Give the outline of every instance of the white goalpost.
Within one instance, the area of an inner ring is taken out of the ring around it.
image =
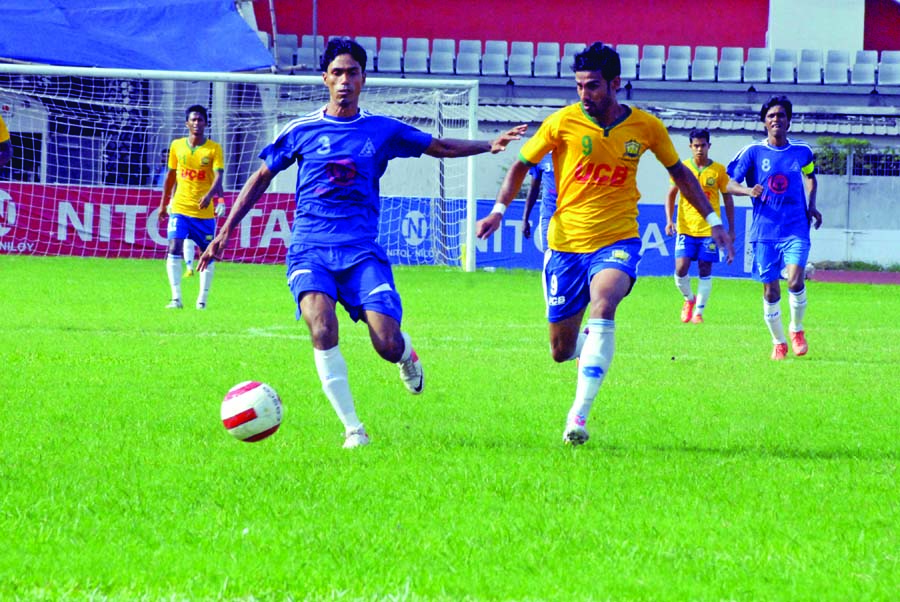
[[[12,136],[14,159],[0,171],[0,253],[147,258],[163,256],[166,238],[157,221],[165,154],[172,139],[186,135],[184,110],[195,103],[208,107],[210,115],[209,137],[223,145],[226,162],[225,177],[226,205],[232,201],[251,173],[259,166],[258,153],[290,119],[323,107],[329,96],[320,76],[145,71],[0,64],[0,109]],[[466,240],[473,240],[476,215],[474,158],[440,160],[428,156],[392,161],[381,183],[380,240],[394,263],[460,266],[469,271],[475,270],[474,248],[466,254]],[[474,80],[368,78],[359,106],[372,112],[397,118],[439,137],[475,139],[477,132],[478,81]],[[282,262],[294,209],[295,167],[278,175],[265,195],[242,223],[227,260],[249,262]]]

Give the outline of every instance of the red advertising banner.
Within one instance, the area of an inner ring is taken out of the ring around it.
[[[1,183],[0,188],[0,254],[64,255],[133,258],[164,258],[166,246],[165,222],[158,221],[160,191],[147,188],[61,186],[20,183]],[[264,263],[282,263],[290,238],[290,227],[294,205],[294,195],[290,193],[271,193],[264,196],[247,215],[232,238],[223,258],[228,261]],[[229,208],[236,194],[226,194],[226,204]]]

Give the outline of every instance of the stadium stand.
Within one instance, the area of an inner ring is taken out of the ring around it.
[[[324,36],[320,35],[315,36],[315,38],[311,35],[302,35],[300,39],[300,47],[316,49],[318,53],[324,52],[325,44]],[[296,44],[296,34],[294,37]]]
[[[518,54],[514,53],[509,56],[507,67],[507,72],[510,77],[516,76],[523,77],[531,77],[533,73],[533,60],[531,56],[526,54]]]
[[[900,85],[900,62],[886,63],[882,61],[878,71],[878,85],[886,85],[893,86]],[[882,54],[883,57],[884,52]]]
[[[533,58],[534,54],[534,43],[527,41],[512,41],[510,47],[510,55],[524,55]]]
[[[474,53],[481,56],[483,52],[482,42],[479,40],[474,40],[464,39],[459,41],[459,53]]]
[[[414,37],[406,39],[406,51],[407,53],[411,51],[416,52],[424,52],[427,56],[431,48],[429,48],[430,42],[429,38]]]
[[[318,70],[320,67],[320,56],[314,48],[301,47],[297,49],[296,60],[296,65],[299,69],[312,70]]]
[[[770,79],[771,83],[796,83],[796,78],[794,64],[789,60],[776,60],[771,64]]]
[[[403,57],[403,72],[419,74],[428,73],[428,53],[422,50],[407,50]]]
[[[831,62],[826,64],[824,70],[824,84],[847,84],[850,70],[849,64],[845,63],[839,63]]]
[[[878,52],[871,50],[860,50],[855,53],[854,64],[858,64],[860,63],[877,65],[878,61]]]
[[[688,58],[670,58],[666,61],[665,68],[665,79],[673,81],[687,81],[689,78],[689,67],[690,63]]]
[[[430,73],[437,74],[454,74],[454,54],[445,50],[434,50],[430,56],[429,69]]]
[[[649,57],[640,59],[638,75],[640,80],[663,80],[663,63],[662,59],[654,57]]]
[[[797,70],[797,83],[804,84],[818,84],[822,83],[822,66],[820,60],[810,55],[805,58],[802,55]]]
[[[620,76],[622,80],[633,80],[637,79],[638,61],[636,57],[630,56],[620,57],[621,67],[621,74]]]
[[[694,53],[694,60],[711,60],[714,64],[718,62],[718,48],[715,46],[696,46]]]
[[[383,49],[378,53],[377,68],[377,72],[384,72],[397,73],[402,72],[402,55],[401,51],[394,49]]]
[[[455,71],[457,75],[481,75],[481,70],[480,66],[481,58],[481,52],[474,53],[476,52],[461,51],[456,58],[456,64]]]
[[[752,47],[747,49],[747,61],[764,61],[767,65],[770,61],[770,51],[766,48],[756,47]]]
[[[763,83],[768,82],[768,65],[767,61],[755,59],[748,59],[743,68],[743,81],[751,83]],[[720,61],[720,71],[722,64]]]
[[[741,47],[728,46],[730,47],[723,47],[721,50],[720,62],[729,61],[736,61],[743,65],[744,61],[744,49]]]
[[[862,62],[856,62],[851,69],[850,83],[854,85],[875,85],[876,81],[875,72],[876,66],[874,63]]]
[[[790,63],[795,69],[797,65],[797,58],[798,54],[796,50],[780,48],[775,48],[773,52],[772,62],[773,66],[775,62],[785,62]]]
[[[487,76],[506,76],[506,60],[505,56],[496,52],[491,53],[487,52],[482,56],[481,70],[481,74]]]
[[[742,78],[743,60],[733,60],[724,58],[718,63],[717,81],[724,82],[741,82]],[[725,56],[723,52],[723,57]]]
[[[690,62],[691,58],[691,46],[683,45],[668,46],[667,60],[678,59],[683,59]]]
[[[370,59],[373,60],[377,57],[377,39],[373,36],[357,36],[354,40],[358,43],[365,49]]]
[[[619,44],[615,47],[621,59],[629,58],[633,58],[636,63],[639,58],[639,49],[638,45],[634,44]]]
[[[559,65],[559,60],[550,55],[542,55],[538,54],[535,58],[533,66],[534,76],[537,77],[547,77],[556,78],[560,76]]]
[[[455,56],[456,54],[456,43],[455,39],[441,38],[432,40],[432,53],[444,52],[448,52]]]
[[[691,80],[696,81],[716,81],[716,63],[711,59],[704,59],[695,59],[691,68]],[[667,80],[668,78],[668,70],[669,68],[667,63]]]
[[[485,56],[489,54],[502,56],[505,61],[508,57],[508,42],[504,40],[487,40],[485,43],[484,52]]]
[[[403,50],[403,39],[400,37],[382,37],[380,41],[379,54],[383,53],[385,51],[396,51],[402,54]]]
[[[560,47],[559,43],[553,42],[538,42],[535,56],[550,56],[555,57],[558,62],[560,55]]]
[[[664,62],[666,57],[665,58],[666,51],[665,46],[661,45],[652,44],[650,45],[644,45],[642,49],[641,59],[658,59],[662,62]]]

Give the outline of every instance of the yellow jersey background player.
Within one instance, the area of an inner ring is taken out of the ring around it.
[[[675,248],[675,283],[684,298],[681,314],[681,322],[702,323],[704,310],[712,289],[712,264],[719,261],[718,250],[711,236],[711,229],[705,218],[682,196],[678,204],[677,221],[677,236]],[[725,191],[729,180],[725,166],[709,159],[710,137],[709,130],[695,129],[689,133],[689,146],[693,157],[682,162],[697,178],[714,211],[721,218],[720,193],[724,201],[729,236],[733,244],[735,239],[734,222],[734,205],[732,195]],[[665,207],[667,221],[666,232],[670,236],[676,233],[676,225],[672,222],[678,188],[672,181]],[[689,270],[693,260],[697,260],[699,277],[696,298],[693,294]]]
[[[667,169],[681,191],[711,224],[715,241],[728,249],[729,262],[733,257],[732,245],[696,179],[680,161],[664,125],[653,115],[617,102],[621,68],[618,53],[598,42],[575,56],[573,69],[580,102],[563,108],[546,119],[534,136],[522,148],[519,159],[510,167],[491,213],[476,224],[476,235],[484,240],[499,228],[507,206],[513,201],[530,168],[551,151],[558,185],[557,209],[550,222],[548,237],[550,256],[545,262],[543,276],[552,356],[557,363],[579,358],[579,370],[574,401],[568,414],[562,441],[576,446],[588,440],[586,423],[590,409],[609,368],[614,350],[615,314],[618,304],[629,294],[636,279],[641,247],[637,222],[639,194],[636,183],[636,170],[641,156],[649,149]],[[582,317],[589,306],[588,333],[582,333]]]
[[[10,134],[4,120],[0,116],[0,169],[7,163],[8,163],[12,156],[12,145],[10,141]]]
[[[186,110],[186,126],[190,135],[171,142],[168,159],[168,172],[164,186],[159,212],[160,221],[170,217],[167,229],[168,250],[166,264],[172,297],[167,309],[179,309],[183,307],[181,296],[181,264],[185,240],[191,239],[203,252],[215,234],[215,212],[212,199],[223,195],[222,180],[224,169],[224,157],[221,145],[205,137],[205,130],[208,125],[208,114],[206,108],[200,105],[193,105]],[[211,265],[200,274],[200,288],[196,304],[196,309],[205,310],[215,268]]]

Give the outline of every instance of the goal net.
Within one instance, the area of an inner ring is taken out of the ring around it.
[[[291,119],[323,107],[329,96],[320,76],[151,72],[4,64],[0,66],[0,111],[9,129],[14,150],[13,160],[0,170],[0,253],[145,258],[162,258],[165,252],[165,228],[157,219],[169,142],[186,134],[184,110],[196,103],[208,107],[211,121],[206,134],[222,145],[225,156],[225,201],[228,207],[259,164],[258,154]],[[474,270],[474,257],[466,258],[464,241],[474,232],[473,160],[422,158],[393,160],[382,179],[379,239],[394,263],[463,266]],[[360,105],[371,112],[394,117],[439,137],[473,138],[476,131],[477,81],[368,78]],[[229,261],[277,263],[283,261],[293,215],[296,166],[277,175],[266,193],[241,224],[225,257]]]

